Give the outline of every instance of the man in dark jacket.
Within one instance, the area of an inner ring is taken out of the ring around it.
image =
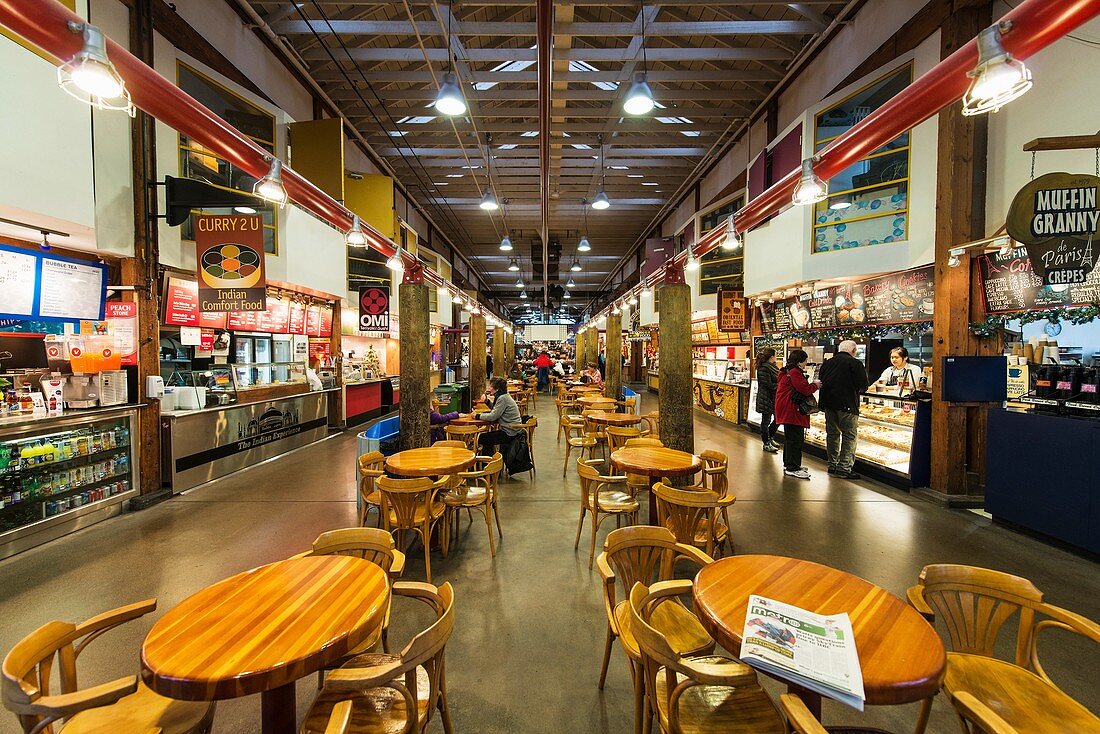
[[[829,475],[851,479],[860,479],[861,475],[853,471],[857,439],[860,395],[868,387],[868,377],[863,364],[855,358],[856,343],[850,339],[839,343],[837,355],[826,361],[820,370],[819,379],[823,382],[818,403],[825,415]]]

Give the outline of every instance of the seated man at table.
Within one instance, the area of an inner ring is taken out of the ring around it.
[[[492,408],[489,412],[475,413],[469,414],[475,419],[496,422],[496,428],[481,435],[480,442],[480,449],[482,454],[491,456],[495,451],[497,446],[509,444],[513,438],[523,432],[522,421],[519,409],[515,401],[508,393],[508,384],[506,380],[500,377],[491,379],[490,384],[494,397]]]
[[[586,370],[584,370],[581,374],[582,381],[593,385],[602,388],[604,383],[603,377],[598,369],[597,364],[589,362]]]

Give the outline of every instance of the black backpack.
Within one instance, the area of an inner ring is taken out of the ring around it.
[[[533,468],[527,440],[526,431],[522,431],[513,437],[507,446],[503,457],[509,476],[529,471]]]

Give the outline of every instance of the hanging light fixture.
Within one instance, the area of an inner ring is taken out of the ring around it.
[[[813,158],[805,158],[802,163],[802,172],[801,177],[795,187],[791,201],[796,205],[809,205],[824,200],[828,193],[828,185],[813,171]]]
[[[98,109],[123,111],[133,118],[136,112],[124,82],[107,55],[106,40],[101,30],[93,25],[71,21],[67,27],[73,34],[83,34],[83,47],[67,62],[58,67],[57,78],[59,87],[71,96]]]
[[[486,190],[479,205],[481,209],[488,211],[494,211],[499,208],[499,204],[491,188]]]
[[[953,268],[958,267],[961,263],[960,255],[962,254],[960,250],[953,249],[949,251],[949,257],[947,262],[948,266]]]
[[[487,173],[486,177],[487,183],[487,187],[479,204],[480,208],[486,211],[494,211],[499,209],[499,203],[492,189],[492,171],[491,134],[486,135],[486,150],[485,155],[487,163]]]
[[[1001,40],[1003,33],[1011,28],[1011,22],[994,24],[980,32],[977,39],[979,60],[975,69],[967,74],[972,80],[963,100],[962,115],[971,116],[998,111],[1001,107],[1026,93],[1033,85],[1031,74],[1025,65],[1005,50]]]
[[[643,115],[648,113],[654,108],[655,104],[653,93],[647,82],[647,69],[645,22],[645,5],[641,4],[641,29],[640,37],[642,57],[642,70],[635,73],[624,102],[623,108],[626,113],[632,115]]]
[[[572,297],[570,292],[566,290],[563,294],[563,299],[571,299]]]
[[[566,283],[566,288],[575,288],[576,284],[573,278],[571,276]]]
[[[582,269],[578,259],[575,257],[570,269],[571,272],[580,272]]]
[[[527,299],[528,297],[526,291],[527,290],[522,290],[520,294],[520,298],[523,299]]]
[[[518,277],[515,286],[518,288],[523,288],[524,286],[524,282],[521,276],[519,279]]]
[[[698,261],[695,257],[691,247],[689,245],[688,250],[688,256],[685,262],[685,270],[689,272],[693,272],[698,270],[700,266]]]
[[[269,172],[254,185],[253,190],[254,194],[281,207],[287,203],[288,195],[281,179],[281,173],[283,165],[280,159],[273,157],[268,157],[270,164]]]
[[[848,194],[841,194],[830,199],[829,204],[829,209],[839,211],[849,208],[853,205]]]
[[[386,262],[387,267],[392,271],[399,273],[404,271],[404,263],[402,257],[402,249],[399,244],[392,256]]]
[[[499,248],[502,251],[508,252],[513,250],[513,246],[508,234],[505,234],[500,243]]]
[[[599,191],[590,204],[592,208],[598,210],[604,210],[610,207],[611,203],[606,193],[605,187],[604,147],[602,141],[602,134],[598,136],[599,148],[599,161],[601,180],[601,186]]]
[[[616,305],[613,305],[611,313],[614,315],[618,315],[620,314],[620,310],[618,304],[614,304]]]
[[[456,116],[463,115],[467,109],[465,101],[453,70],[453,53],[450,49],[452,40],[451,29],[451,21],[453,13],[452,2],[448,1],[447,31],[448,68],[445,73],[433,106],[440,112],[449,116]]]
[[[642,298],[649,298],[653,296],[653,292],[652,287],[646,286],[642,289],[641,294]]]
[[[440,284],[437,289],[437,300],[441,301],[449,292],[445,285]]]
[[[366,236],[362,229],[359,215],[354,215],[352,227],[346,234],[345,241],[348,246],[357,247],[365,247],[367,243]]]
[[[998,254],[1003,258],[1008,257],[1012,254],[1013,250],[1013,244],[1012,240],[1006,238],[999,248]]]
[[[586,236],[582,236],[577,248],[577,252],[589,252],[591,248],[590,242]]]
[[[727,217],[726,230],[721,243],[721,248],[726,251],[736,251],[740,249],[742,245],[741,240],[737,232],[734,217],[732,214]]]
[[[578,244],[577,249],[578,252],[589,252],[591,249],[591,245],[587,237],[588,226],[587,221],[587,211],[586,200],[582,200],[582,208],[584,227],[584,232]]]
[[[633,306],[637,305],[638,301],[638,299],[632,294],[628,297],[627,302],[629,305]]]
[[[453,297],[452,301],[455,306],[460,306],[463,304],[464,300],[460,294],[456,292]]]
[[[520,269],[518,264],[518,260],[514,257],[513,257],[510,262],[508,270],[512,272],[518,272]]]

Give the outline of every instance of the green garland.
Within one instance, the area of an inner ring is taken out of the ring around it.
[[[881,338],[891,334],[901,334],[908,337],[916,337],[932,329],[932,321],[922,321],[913,323],[886,325],[869,325],[853,327],[803,330],[784,332],[779,335],[784,339],[813,339],[826,337],[839,339],[866,338]]]
[[[1094,302],[1089,305],[1076,307],[1058,307],[1041,310],[1024,310],[986,316],[985,321],[971,322],[969,326],[971,333],[978,338],[987,339],[995,337],[1003,331],[1005,323],[1010,320],[1019,320],[1022,325],[1043,321],[1058,323],[1065,321],[1078,326],[1100,318],[1100,303]]]

